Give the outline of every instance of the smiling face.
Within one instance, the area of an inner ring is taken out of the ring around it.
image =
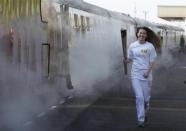
[[[146,41],[147,35],[147,31],[144,29],[139,29],[138,33],[137,34],[138,41],[141,43],[144,43]]]

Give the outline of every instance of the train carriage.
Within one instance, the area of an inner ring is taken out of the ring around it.
[[[101,95],[118,96],[118,92],[122,96],[131,95],[130,83],[128,81],[130,73],[126,71],[131,67],[123,64],[123,59],[127,57],[127,48],[136,38],[135,33],[138,26],[147,26],[158,34],[162,41],[162,52],[178,43],[180,36],[184,31],[180,28],[167,25],[154,23],[140,19],[133,18],[126,14],[107,10],[80,0],[66,0],[52,1],[42,0],[36,5],[28,8],[37,7],[35,14],[29,15],[22,17],[17,14],[15,19],[10,19],[8,24],[2,24],[6,28],[1,28],[0,44],[1,42],[0,49],[4,51],[1,52],[1,72],[2,90],[6,90],[4,93],[3,99],[13,99],[20,105],[26,105],[27,109],[24,113],[38,111],[64,99],[72,94],[76,97],[81,96],[93,96],[97,97]],[[38,106],[37,109],[32,107],[32,103]],[[9,82],[13,80],[13,84]],[[28,15],[29,10],[27,10]]]
[[[113,84],[113,87],[117,85],[126,85],[124,77],[124,72],[127,73],[127,66],[123,64],[122,59],[127,56],[127,48],[131,42],[136,40],[135,32],[138,27],[143,25],[148,27],[155,31],[160,37],[162,41],[162,47],[169,47],[173,45],[173,43],[178,43],[180,35],[183,34],[183,30],[177,27],[149,22],[138,18],[133,18],[126,14],[107,10],[91,4],[81,1],[71,1],[73,0],[65,1],[61,0],[56,2],[54,1],[47,1],[43,0],[40,4],[41,10],[33,16],[27,16],[18,20],[10,20],[9,24],[7,24],[7,28],[13,29],[14,33],[8,36],[14,37],[12,46],[8,45],[6,54],[12,54],[7,58],[13,61],[8,64],[16,64],[14,70],[25,68],[25,74],[34,73],[31,76],[26,78],[28,81],[33,80],[36,78],[38,84],[44,81],[49,81],[44,84],[41,84],[42,89],[39,94],[42,93],[43,88],[48,87],[48,91],[58,89],[56,92],[60,92],[64,95],[68,94],[69,89],[75,90],[82,93],[81,88],[84,92],[91,93],[91,90],[96,91],[96,88],[92,86],[100,81],[106,81],[104,83],[106,88],[102,88],[96,87],[99,89],[107,90],[109,85],[108,81]],[[33,85],[29,81],[27,86]],[[33,6],[38,8],[40,6]]]
[[[123,14],[118,14],[114,12],[110,12],[102,9],[102,13],[93,12],[92,10],[80,9],[72,8],[73,6],[69,8],[69,16],[71,21],[69,23],[71,28],[70,33],[71,35],[69,44],[70,46],[69,50],[70,54],[69,58],[71,63],[70,66],[72,81],[76,87],[76,88],[80,94],[82,88],[83,92],[83,95],[92,91],[96,91],[96,88],[92,86],[97,82],[102,81],[108,81],[105,79],[111,79],[110,81],[115,80],[113,76],[115,71],[113,71],[117,64],[121,65],[123,57],[122,42],[121,36],[125,38],[125,41],[123,41],[123,47],[126,47],[127,47],[127,41],[132,41],[133,38],[130,38],[133,36],[135,24],[134,20],[130,17]],[[105,86],[101,85],[103,86],[96,87],[100,90],[109,90],[109,85]],[[96,10],[101,10],[101,8],[97,7],[96,6]],[[131,37],[127,37],[128,33]],[[127,49],[125,48],[125,53]],[[91,94],[96,94],[95,92]],[[88,5],[92,6],[93,9],[93,5]],[[85,5],[82,7],[86,7]],[[112,75],[112,79],[110,78]]]

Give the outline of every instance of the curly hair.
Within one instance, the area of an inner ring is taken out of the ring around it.
[[[151,43],[152,43],[156,50],[159,50],[161,47],[160,43],[160,39],[154,31],[147,27],[143,26],[142,27],[138,27],[136,32],[136,36],[138,39],[137,33],[138,35],[139,30],[142,29],[146,31],[147,32],[147,36],[146,41],[150,42]]]

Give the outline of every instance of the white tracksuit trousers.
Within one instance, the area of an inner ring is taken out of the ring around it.
[[[134,78],[132,78],[132,84],[136,99],[136,103],[137,115],[138,122],[144,122],[145,118],[145,114],[146,114],[149,108],[150,95],[151,91],[151,85],[152,81],[146,80],[142,80]]]

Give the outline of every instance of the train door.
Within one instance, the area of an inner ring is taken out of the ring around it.
[[[69,89],[73,89],[73,87],[71,79],[70,69],[69,54],[69,31],[67,27],[68,25],[69,27],[69,6],[67,5],[61,5],[60,7],[61,15],[62,13],[61,18],[61,27],[62,25],[61,34],[61,42],[62,46],[61,44],[62,56],[61,54],[62,58],[62,63],[63,71],[65,76],[67,88]]]
[[[168,39],[168,31],[164,32],[166,33],[165,36],[165,47],[167,47]]]
[[[161,32],[160,30],[157,34],[159,38],[160,42],[160,48],[158,50],[158,54],[161,54],[162,53],[163,41],[163,37]]]
[[[62,83],[65,83],[63,87],[66,87],[69,89],[73,89],[70,72],[69,53],[69,32],[68,28],[69,22],[69,6],[65,4],[66,5],[62,5],[56,4],[57,5],[53,6],[49,9],[51,14],[48,20],[48,31],[49,43],[45,44],[42,45],[43,53],[43,54],[45,58],[44,63],[46,66],[44,70],[44,75],[49,77],[51,81],[55,81],[55,84],[60,86],[64,84]]]
[[[42,43],[42,51],[41,49],[42,53],[41,52],[42,56],[41,58],[42,60],[42,76],[47,77],[49,77],[50,67],[50,44],[48,43]]]
[[[124,59],[127,59],[127,30],[121,30],[121,38],[122,42],[123,54]],[[124,72],[127,76],[128,71],[127,73],[127,63],[124,63]]]

